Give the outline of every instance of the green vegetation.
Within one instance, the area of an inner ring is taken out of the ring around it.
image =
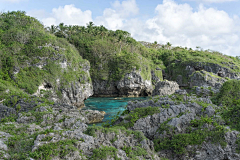
[[[138,119],[148,117],[146,116],[152,115],[156,113],[159,113],[160,111],[161,110],[157,107],[153,107],[149,106],[150,107],[141,108],[137,108],[130,112],[127,111],[127,110],[120,115],[127,115],[123,118],[128,122],[124,122],[124,121],[119,124],[115,125],[118,126],[122,126],[126,128],[134,127],[133,126],[134,124]],[[109,127],[107,126],[112,126],[114,123],[119,117],[118,114],[112,121],[104,125],[104,126]]]
[[[66,39],[57,37],[45,31],[44,26],[39,21],[32,17],[26,16],[25,12],[17,11],[0,13],[0,86],[0,101],[9,97],[12,95],[17,95],[21,97],[25,97],[36,92],[39,86],[43,83],[47,83],[49,87],[58,93],[60,89],[68,86],[72,82],[77,80],[86,74],[82,70],[82,65],[88,64],[87,60],[83,60],[74,46],[70,45]],[[60,63],[65,62],[69,64],[63,73]],[[59,84],[55,81],[58,79],[60,80]]]
[[[226,82],[225,82],[220,90],[220,91],[215,98],[212,99],[212,101],[218,105],[222,104],[223,105],[232,106],[230,105],[234,104],[233,102],[240,99],[240,81],[238,80],[230,80]]]
[[[134,69],[138,70],[141,69],[141,74],[144,80],[145,79],[151,80],[151,70],[155,70],[157,68],[165,68],[161,60],[153,61],[155,60],[144,56],[149,54],[149,52],[158,52],[155,50],[150,50],[145,47],[140,43],[130,37],[130,33],[125,31],[119,30],[114,31],[108,30],[103,26],[95,26],[91,21],[86,27],[82,26],[67,26],[62,23],[59,24],[59,26],[52,26],[46,29],[50,32],[54,34],[59,37],[64,37],[72,44],[77,48],[81,56],[89,61],[91,65],[91,76],[93,79],[100,80],[115,81],[119,80],[124,77],[125,74],[130,72]],[[157,72],[156,75],[162,80],[162,74]]]
[[[135,131],[127,130],[125,127],[121,126],[122,127],[117,126],[106,128],[108,127],[92,126],[90,128],[89,126],[85,132],[85,134],[96,137],[96,132],[101,133],[115,133],[116,135],[122,134],[126,134],[124,135],[129,136],[132,134],[134,135],[134,139],[135,137],[140,143],[143,139],[147,139],[146,138],[141,131]],[[93,156],[89,159],[105,159],[107,155],[110,155],[112,157],[116,158],[116,153],[117,149],[112,147],[106,147],[106,146],[104,147],[99,149],[95,149],[93,152]],[[147,151],[140,146],[128,147],[125,146],[121,149],[125,151],[128,157],[132,159],[137,160],[137,156],[143,156],[148,155]],[[115,135],[115,138],[111,140],[112,143],[116,141],[117,139]]]
[[[163,123],[159,129],[159,133],[162,134],[161,132],[166,131],[167,135],[164,137],[156,139],[154,139],[154,146],[156,151],[165,150],[171,150],[177,154],[183,154],[187,152],[191,152],[192,151],[187,151],[186,148],[189,145],[201,145],[204,141],[206,142],[217,143],[223,145],[221,146],[225,146],[226,144],[224,137],[225,132],[227,131],[224,126],[219,125],[213,118],[209,117],[201,117],[201,119],[200,120],[196,120],[196,119],[191,122],[191,126],[187,128],[186,133],[176,134],[177,133],[174,128],[170,127],[167,123]],[[203,126],[206,124],[211,125],[215,128],[211,129]]]
[[[89,127],[88,127],[86,131],[84,133],[91,136],[96,137],[96,132],[107,133],[115,133],[116,135],[120,133],[120,132],[125,134],[128,135],[133,134],[135,138],[139,140],[140,141],[147,138],[143,135],[143,133],[139,131],[134,131],[128,130],[123,126],[119,126],[107,127],[95,126],[91,126]]]
[[[114,160],[119,160],[121,159],[117,157],[117,149],[113,147],[105,146],[101,147],[103,148],[94,149],[93,151],[93,155],[89,158],[92,160],[107,159],[107,157],[112,158],[116,159]]]
[[[53,26],[47,29],[49,32],[54,34],[59,37],[65,37],[68,41],[76,46],[82,57],[90,61],[91,67],[91,77],[94,79],[114,81],[121,79],[125,74],[130,72],[134,68],[141,69],[141,73],[145,80],[150,78],[151,70],[155,71],[155,75],[162,79],[162,73],[155,70],[156,68],[165,69],[169,76],[168,78],[172,80],[177,80],[177,75],[182,75],[182,82],[187,84],[188,76],[185,70],[188,65],[198,66],[200,70],[205,66],[213,66],[213,64],[217,64],[228,69],[233,72],[240,72],[240,62],[239,58],[224,55],[218,52],[207,50],[203,51],[198,49],[194,50],[180,47],[172,47],[169,42],[165,45],[159,46],[156,42],[147,44],[144,42],[138,42],[130,37],[130,33],[120,30],[112,31],[107,29],[103,26],[95,26],[91,21],[86,27],[82,26],[67,26],[62,23],[57,26]],[[53,31],[52,28],[56,28]],[[234,67],[231,67],[233,63]]]
[[[75,146],[75,144],[77,141],[78,140],[66,139],[68,140],[63,140],[56,142],[55,143],[51,142],[47,144],[40,146],[39,147],[36,151],[30,153],[29,156],[33,158],[40,159],[49,160],[53,158],[51,157],[58,156],[61,158],[65,158],[64,157],[71,152],[78,150]]]
[[[213,103],[214,103],[218,105],[222,105],[220,109],[221,114],[227,125],[228,125],[233,129],[240,131],[240,89],[240,81],[238,80],[230,80],[226,82],[225,82],[220,90],[220,91],[216,96],[212,98]]]

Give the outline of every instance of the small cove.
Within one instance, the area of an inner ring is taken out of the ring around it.
[[[107,121],[112,119],[113,116],[117,115],[118,112],[122,113],[125,109],[125,107],[128,103],[130,101],[139,100],[137,101],[142,101],[148,99],[148,97],[135,97],[131,98],[127,97],[91,97],[86,100],[85,101],[85,109],[97,110],[106,112],[106,114],[103,120],[103,122],[99,123],[94,123],[99,126],[103,123]]]

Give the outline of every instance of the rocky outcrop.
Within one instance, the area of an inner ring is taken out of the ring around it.
[[[25,99],[21,99],[17,100],[13,105],[13,100],[9,102],[9,106],[13,106],[12,107],[8,107],[3,105],[0,105],[0,120],[5,117],[15,115],[18,117],[17,120],[18,123],[31,123],[37,121],[37,117],[31,113],[32,112],[28,113],[27,112],[34,110],[36,107],[36,112],[49,112],[49,110],[53,110],[52,114],[49,114],[47,117],[43,118],[42,124],[53,124],[59,122],[59,120],[67,116],[68,117],[72,117],[71,122],[72,120],[71,124],[78,120],[81,120],[81,122],[89,124],[90,123],[102,122],[103,118],[104,118],[105,112],[101,112],[96,110],[79,110],[76,106],[72,106],[61,104],[54,104],[46,108],[47,107],[43,107],[37,108],[38,107],[36,106],[40,106],[45,103],[37,98],[29,100]],[[64,123],[58,124],[58,127],[62,127],[61,126],[66,124],[68,122]],[[51,121],[45,121],[45,119],[49,118],[50,117]],[[22,112],[24,112],[28,114],[22,114]],[[12,99],[17,99],[13,97]]]
[[[13,114],[16,114],[16,110],[12,108],[10,108],[1,104],[0,105],[0,122],[2,118],[7,117]]]
[[[218,64],[213,63],[201,62],[184,62],[180,64],[180,62],[176,62],[175,66],[173,67],[169,67],[169,72],[167,75],[167,79],[176,81],[179,85],[180,86],[185,87],[189,87],[191,82],[191,78],[190,78],[193,74],[197,74],[200,73],[195,71],[202,71],[206,73],[208,72],[211,75],[216,75],[215,77],[234,79],[236,79],[240,78],[240,73],[233,71],[235,68],[235,70],[239,68],[236,65],[228,63],[226,64],[222,64],[228,67],[224,67]],[[207,85],[207,81],[205,81],[204,85]]]
[[[205,70],[200,70],[202,71],[197,71],[192,74],[189,79],[190,80],[189,84],[190,82],[190,87],[196,86],[201,87],[211,87],[217,90],[219,90],[223,84],[223,83],[227,81],[227,79],[220,77],[212,73],[204,71]]]
[[[163,157],[172,160],[186,160],[193,159],[200,160],[213,159],[224,160],[228,159],[235,160],[240,159],[240,155],[237,151],[239,146],[238,145],[239,137],[238,139],[239,131],[231,131],[228,126],[226,126],[224,121],[218,113],[218,106],[214,105],[209,98],[198,98],[195,96],[190,96],[183,90],[177,90],[175,95],[162,97],[156,96],[153,99],[141,102],[136,101],[128,103],[127,110],[129,113],[133,113],[138,108],[149,108],[150,105],[153,108],[159,108],[160,112],[142,117],[135,121],[133,125],[129,129],[143,132],[147,138],[154,141],[155,148],[157,148],[159,157]],[[129,123],[131,123],[131,120],[127,113],[115,121],[114,125],[119,125]],[[196,137],[200,137],[204,138],[198,142],[193,142],[194,140],[190,138],[192,133]],[[223,128],[220,130],[215,128],[217,127]],[[164,145],[162,147],[158,148],[158,146]]]
[[[174,93],[175,93],[176,90],[179,90],[179,86],[176,82],[170,81],[164,80],[166,81],[161,81],[157,83],[154,90],[153,91],[152,96],[159,95],[161,96],[170,95]]]
[[[86,122],[84,123],[93,123],[102,122],[103,119],[105,114],[107,114],[103,111],[91,110],[81,110],[80,113],[86,118]]]
[[[125,96],[129,97],[138,96],[146,96],[151,95],[153,89],[151,81],[151,79],[149,80],[144,80],[144,79],[140,73],[142,72],[140,71],[133,70],[132,72],[125,74],[124,78],[123,78],[119,81],[113,82],[105,80],[101,81],[102,80],[93,80],[94,97],[95,96]]]
[[[5,142],[7,142],[9,137],[10,137],[12,136],[8,133],[7,133],[0,131],[0,154],[1,158],[8,159],[10,159],[10,155],[7,153],[8,149],[7,143]]]
[[[80,77],[80,78],[69,82],[68,86],[62,82],[61,78],[56,79],[55,85],[51,82],[46,81],[41,85],[39,87],[37,91],[34,95],[42,97],[44,97],[47,93],[48,99],[52,100],[56,103],[78,106],[76,107],[81,108],[85,106],[84,104],[84,100],[93,95],[93,89],[89,71],[90,70],[90,66],[89,62],[85,61],[85,63],[79,64],[82,71],[81,70],[81,75],[76,75]],[[68,66],[72,66],[65,60],[64,62],[60,64],[63,71],[67,69]]]
[[[81,64],[81,66],[82,70],[84,74],[83,73],[80,79],[79,77],[79,80],[74,81],[69,84],[69,87],[63,87],[60,85],[57,86],[62,95],[60,98],[55,96],[56,97],[52,97],[52,100],[57,103],[61,103],[64,104],[78,106],[76,107],[81,108],[85,106],[84,104],[84,100],[93,95],[93,89],[92,84],[90,80],[91,79],[90,76],[89,69],[90,71],[90,66],[89,62],[85,62],[87,63]],[[54,95],[56,95],[55,93]]]
[[[18,117],[15,122],[7,123],[1,123],[0,128],[4,128],[6,132],[10,132],[15,135],[10,135],[4,132],[0,132],[0,155],[7,159],[11,159],[17,156],[24,155],[26,159],[42,159],[47,157],[53,159],[103,159],[110,160],[118,158],[127,160],[138,159],[161,160],[154,150],[153,142],[147,139],[141,132],[129,131],[123,128],[88,127],[85,123],[96,122],[97,119],[102,119],[103,113],[96,115],[99,111],[83,110],[78,110],[75,106],[59,105],[60,104],[48,105],[45,104],[39,107],[35,107],[31,112],[24,112],[18,113]],[[17,144],[7,149],[8,137],[17,135],[19,136],[23,135],[20,140],[19,139],[12,139],[11,144]],[[46,149],[51,146],[52,151]],[[18,143],[21,139],[24,143]],[[15,154],[9,154],[17,151],[19,151]],[[10,128],[6,127],[7,125],[11,126]],[[30,143],[26,143],[24,142],[32,142]],[[29,154],[25,154],[26,151]]]
[[[162,69],[158,68],[156,68],[154,72],[154,70],[151,71],[152,83],[154,85],[156,85],[159,81],[163,80],[162,73],[163,75],[162,71],[163,73]],[[157,76],[157,74],[160,74],[162,76]],[[160,77],[162,78],[159,78]]]
[[[151,80],[144,80],[139,71],[136,71],[126,74],[124,78],[118,82],[118,83],[117,87],[119,91],[119,95],[136,96],[144,96],[151,95],[152,90],[153,90],[151,82]]]

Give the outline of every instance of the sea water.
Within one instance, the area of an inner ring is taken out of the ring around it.
[[[139,101],[145,100],[148,98],[146,97],[136,97],[132,98],[118,97],[91,97],[86,100],[85,101],[85,109],[97,110],[106,112],[105,116],[103,120],[103,122],[94,124],[99,126],[103,123],[107,121],[112,119],[113,117],[114,116],[118,114],[119,111],[120,113],[120,114],[124,111],[127,104],[130,101],[138,100]]]

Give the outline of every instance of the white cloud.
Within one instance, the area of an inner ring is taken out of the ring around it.
[[[17,3],[24,1],[29,1],[27,0],[0,0],[0,2],[4,2]]]
[[[164,44],[169,41],[175,46],[185,46],[193,48],[200,46],[205,49],[217,50],[225,54],[236,56],[236,55],[240,55],[239,49],[240,39],[240,21],[238,16],[230,17],[226,12],[211,8],[206,8],[202,5],[199,5],[197,11],[193,11],[193,8],[188,4],[178,4],[171,0],[164,0],[163,3],[158,5],[155,9],[156,15],[144,22],[140,21],[139,19],[135,19],[127,20],[126,23],[123,23],[120,29],[124,29],[132,33],[133,37],[139,40],[150,41],[157,41]]]
[[[189,1],[194,1],[202,3],[221,3],[228,2],[239,1],[237,0],[186,0]]]
[[[62,22],[67,25],[86,25],[89,21],[93,21],[92,18],[92,13],[90,10],[82,11],[81,9],[77,8],[72,4],[70,5],[66,5],[63,7],[61,6],[57,8],[53,8],[51,13],[47,13],[46,11],[42,10],[35,10],[28,12],[28,14],[34,17],[38,17],[44,24],[44,25],[48,26],[53,25],[51,24],[57,25]]]
[[[105,26],[108,28],[113,30],[120,29],[123,27],[124,23],[127,23],[127,18],[137,15],[139,11],[139,8],[138,8],[135,0],[125,0],[127,1],[122,1],[122,3],[118,2],[120,1],[114,1],[116,2],[112,3],[112,8],[108,8],[104,10],[103,15],[96,18],[95,21],[96,24],[100,24]]]
[[[43,10],[28,12],[32,16],[37,17],[46,25],[56,24],[57,25],[62,22],[73,25],[85,25],[90,21],[94,21],[95,25],[103,25],[112,30],[121,29],[130,32],[134,38],[140,41],[145,41],[152,42],[156,41],[163,44],[169,42],[176,46],[190,47],[195,49],[196,46],[200,46],[204,49],[209,49],[219,51],[225,54],[236,56],[240,56],[240,18],[237,16],[230,16],[224,11],[211,8],[206,8],[201,3],[195,11],[189,4],[179,4],[172,0],[165,0],[155,8],[155,16],[152,17],[144,21],[140,18],[137,17],[139,10],[135,0],[126,0],[121,2],[117,1],[111,4],[113,7],[105,9],[102,16],[98,16],[93,20],[91,10],[83,11],[73,5],[65,5],[64,7],[54,8],[51,13],[48,13]]]

